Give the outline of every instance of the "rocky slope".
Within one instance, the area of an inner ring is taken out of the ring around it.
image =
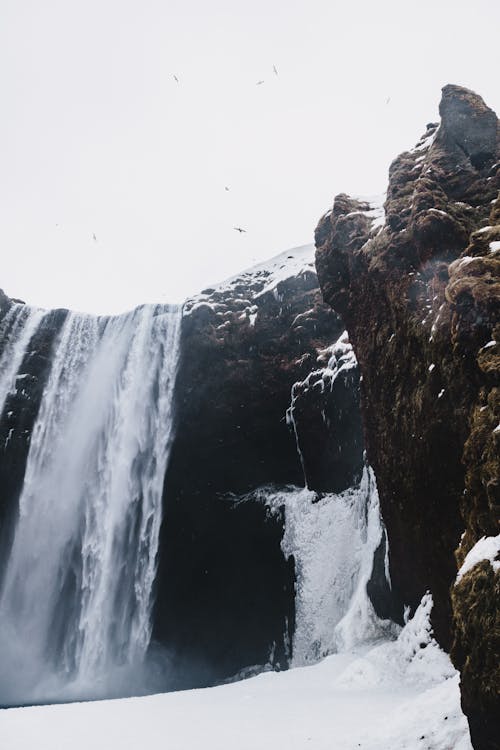
[[[368,457],[377,475],[382,511],[389,538],[392,584],[397,597],[414,609],[427,589],[434,597],[433,629],[440,643],[449,650],[461,673],[462,706],[468,718],[475,748],[497,748],[499,623],[498,606],[499,573],[487,560],[471,568],[454,587],[458,567],[479,539],[498,535],[500,420],[500,393],[499,389],[500,339],[500,147],[498,118],[474,92],[451,84],[443,89],[440,124],[431,124],[415,148],[400,155],[390,166],[384,226],[374,220],[373,206],[343,194],[336,197],[333,208],[320,221],[316,231],[316,264],[324,299],[343,317],[362,373],[361,400]]]

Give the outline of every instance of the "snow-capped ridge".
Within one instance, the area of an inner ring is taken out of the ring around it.
[[[300,276],[309,273],[316,274],[314,256],[314,246],[310,244],[286,250],[271,258],[246,269],[239,273],[227,279],[207,287],[197,295],[188,299],[184,306],[184,315],[190,315],[202,305],[207,305],[217,312],[217,304],[220,300],[232,297],[247,303],[245,311],[249,318],[250,325],[254,325],[257,311],[254,305],[256,300],[271,292],[276,295],[279,284],[291,278]]]

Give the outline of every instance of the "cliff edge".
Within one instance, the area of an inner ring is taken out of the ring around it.
[[[332,210],[322,217],[316,231],[316,264],[323,297],[344,320],[360,366],[362,411],[369,462],[374,466],[390,548],[390,567],[394,594],[413,610],[427,589],[434,598],[433,625],[436,637],[461,671],[462,708],[468,717],[474,748],[495,748],[498,716],[498,603],[499,573],[495,558],[499,502],[500,402],[499,379],[500,349],[500,145],[498,117],[474,92],[450,84],[443,89],[440,106],[441,124],[430,124],[415,148],[398,156],[390,166],[384,222],[377,221],[372,204],[341,194],[336,197]],[[468,567],[455,585],[459,566],[483,537],[490,539],[490,559]]]

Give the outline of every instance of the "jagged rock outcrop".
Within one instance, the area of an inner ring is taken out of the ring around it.
[[[362,410],[368,457],[376,473],[383,517],[388,531],[393,590],[402,602],[414,608],[428,588],[434,597],[433,627],[438,641],[450,652],[461,673],[462,704],[469,721],[475,748],[495,748],[498,713],[498,577],[486,562],[476,566],[452,589],[460,562],[479,538],[498,534],[500,423],[499,383],[500,233],[500,144],[498,119],[477,94],[457,86],[445,86],[440,106],[441,124],[431,124],[415,148],[400,155],[390,166],[384,226],[377,226],[371,204],[342,195],[337,196],[332,210],[321,219],[316,232],[316,263],[324,299],[343,317],[360,366]]]
[[[273,482],[302,484],[303,478],[293,433],[286,425],[285,413],[290,403],[291,387],[295,381],[306,377],[316,365],[318,351],[336,339],[342,330],[339,318],[322,300],[315,269],[312,248],[308,246],[286,252],[269,262],[250,270],[187,302],[184,309],[179,391],[179,430],[175,449],[190,466],[194,460],[200,475],[210,473],[210,486],[217,491],[245,491],[258,485]],[[221,465],[221,472],[213,471],[216,465]]]
[[[318,492],[341,492],[360,480],[364,464],[363,457],[364,448],[359,401],[359,372],[356,359],[344,332],[339,340],[319,353],[317,361],[320,367],[310,372],[304,380],[296,382],[292,389],[292,401],[287,413],[288,421],[293,427],[306,481],[308,487]]]

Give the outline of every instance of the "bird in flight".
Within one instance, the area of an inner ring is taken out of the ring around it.
[[[93,236],[92,234],[94,242],[97,242],[97,238],[95,233],[93,233]]]
[[[229,192],[228,191],[231,189],[227,186],[225,186],[225,191]]]
[[[275,65],[273,65],[273,70],[275,75],[278,76],[278,71]]]
[[[234,229],[240,233],[245,233],[246,231],[246,230],[240,227],[233,227]]]
[[[257,85],[261,85],[265,82],[264,80],[260,80],[255,84]]]
[[[178,78],[174,73],[173,77],[177,84],[178,82],[179,84],[179,80]]]

